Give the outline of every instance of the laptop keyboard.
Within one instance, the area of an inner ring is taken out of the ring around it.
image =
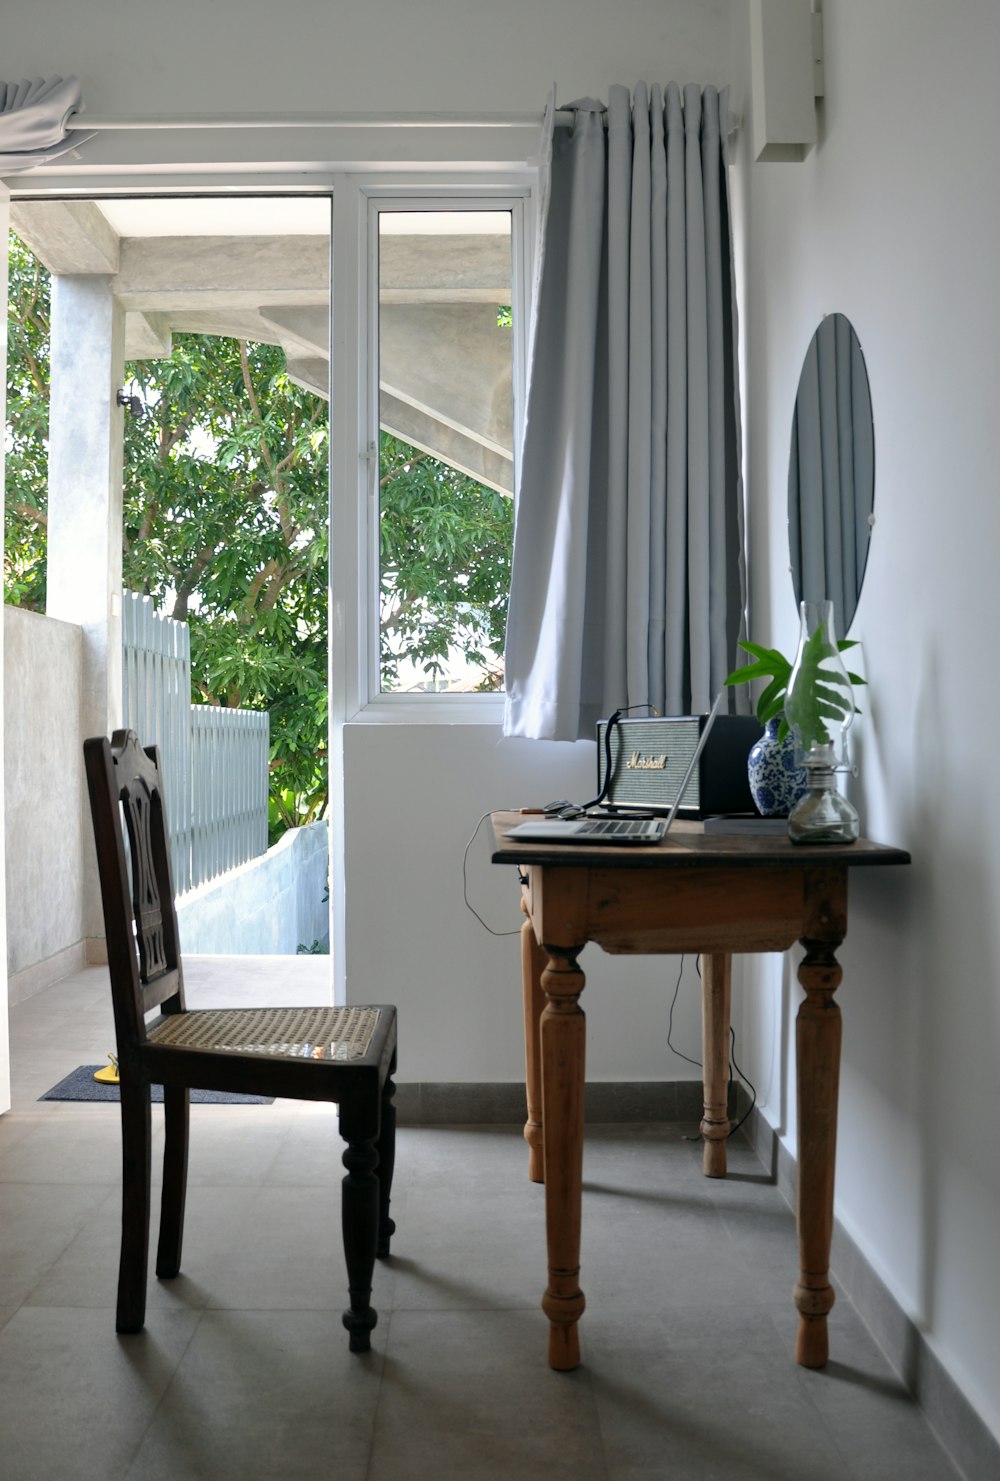
[[[640,836],[654,830],[648,821],[633,821],[617,819],[607,820],[589,820],[585,826],[588,833],[598,836],[609,833],[613,833],[618,836]]]

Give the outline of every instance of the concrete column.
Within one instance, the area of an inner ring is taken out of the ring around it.
[[[110,276],[52,277],[51,370],[46,614],[83,627],[83,660],[80,737],[110,733],[122,723],[122,675],[121,630],[123,411],[115,401],[124,371],[124,313],[113,296]],[[87,939],[104,936],[95,860],[91,857],[85,882],[84,920]]]

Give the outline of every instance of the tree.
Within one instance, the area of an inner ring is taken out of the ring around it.
[[[45,599],[45,552],[47,476],[49,316],[49,275],[13,232],[9,237],[9,282],[7,420],[4,575],[5,602],[44,611]]]
[[[478,688],[495,690],[502,686],[502,659],[509,587],[513,511],[512,500],[383,432],[380,441],[381,640],[383,685],[395,683],[401,661],[416,663],[432,679],[443,672],[450,650],[461,648],[470,663],[483,666],[486,674]]]
[[[327,711],[328,426],[326,402],[290,382],[281,350],[268,345],[189,334],[175,336],[170,358],[129,364],[125,371],[146,412],[126,420],[123,548],[124,586],[151,595],[156,607],[190,626],[193,699],[202,703],[268,709],[271,717],[271,811],[275,831],[323,815],[327,805],[326,759]],[[435,677],[450,649],[460,648],[488,671],[483,687],[499,687],[512,528],[511,501],[383,432],[381,439],[382,650],[384,679],[391,684],[404,661]],[[49,298],[47,273],[12,235],[5,600],[44,611]]]

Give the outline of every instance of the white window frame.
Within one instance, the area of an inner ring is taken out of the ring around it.
[[[473,724],[499,726],[504,701],[497,695],[372,696],[368,636],[378,608],[370,603],[371,502],[369,484],[371,320],[370,295],[369,201],[519,202],[520,227],[512,230],[512,270],[515,491],[523,415],[538,176],[535,166],[492,163],[481,131],[473,131],[479,167],[458,169],[447,159],[431,167],[371,161],[363,166],[329,164],[328,136],[296,135],[296,161],[285,164],[288,133],[265,128],[240,132],[223,151],[213,129],[192,139],[197,165],[180,165],[173,150],[165,147],[163,163],[145,136],[117,135],[106,147],[115,163],[68,172],[44,169],[18,180],[14,194],[21,199],[130,195],[261,195],[306,194],[331,196],[331,283],[329,520],[330,524],[328,660],[331,818],[331,927],[334,1001],[346,1001],[346,932],[344,876],[344,727],[346,723]],[[6,1047],[0,1038],[0,1095],[4,1082]],[[458,130],[455,155],[471,145]],[[435,141],[442,153],[452,151],[439,132]],[[425,160],[434,158],[434,150],[415,143]],[[504,147],[503,159],[516,157],[516,145]],[[340,159],[364,158],[346,151]]]
[[[331,632],[338,637],[340,673],[331,673],[331,696],[341,700],[343,722],[416,724],[499,723],[504,696],[492,694],[422,694],[381,692],[379,625],[378,414],[378,216],[383,211],[505,209],[511,212],[512,363],[515,490],[517,486],[526,371],[527,304],[533,229],[533,181],[525,170],[499,178],[493,173],[459,179],[441,176],[396,179],[355,177],[334,183],[333,262],[352,257],[348,272],[333,276],[332,383],[340,385],[339,395],[331,394],[331,431],[335,450],[341,448],[336,471],[331,470],[331,585],[335,594],[331,609]],[[336,327],[363,312],[365,323],[357,325],[356,394],[350,396],[350,367],[342,361],[344,342]],[[333,572],[335,529],[348,539],[336,553],[337,571]],[[356,292],[348,298],[347,276],[355,279]],[[351,611],[358,616],[358,630],[352,630]]]

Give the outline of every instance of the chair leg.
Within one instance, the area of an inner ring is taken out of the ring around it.
[[[156,1264],[157,1278],[172,1279],[180,1271],[185,1206],[189,1131],[189,1092],[187,1086],[164,1086],[164,1108],[165,1136],[160,1224]]]
[[[347,1172],[342,1183],[342,1231],[349,1286],[350,1306],[343,1314],[343,1323],[350,1335],[350,1351],[363,1352],[370,1350],[370,1334],[377,1321],[377,1313],[371,1305],[371,1288],[378,1236],[380,1184],[375,1172],[378,1160],[375,1144],[378,1131],[377,1117],[367,1105],[360,1115],[355,1107],[342,1105],[340,1109],[340,1131],[347,1144],[342,1160]]]
[[[392,1077],[395,1072],[396,1063],[394,1055],[383,1089],[382,1098],[380,1132],[377,1144],[378,1162],[376,1171],[379,1181],[379,1219],[376,1252],[378,1258],[387,1258],[390,1252],[390,1241],[396,1226],[389,1214],[395,1157],[396,1111],[393,1101],[395,1087]]]
[[[123,1073],[120,1083],[123,1165],[122,1200],[122,1230],[116,1320],[116,1330],[121,1333],[134,1333],[143,1329],[145,1316],[150,1210],[151,1136],[150,1087]]]

